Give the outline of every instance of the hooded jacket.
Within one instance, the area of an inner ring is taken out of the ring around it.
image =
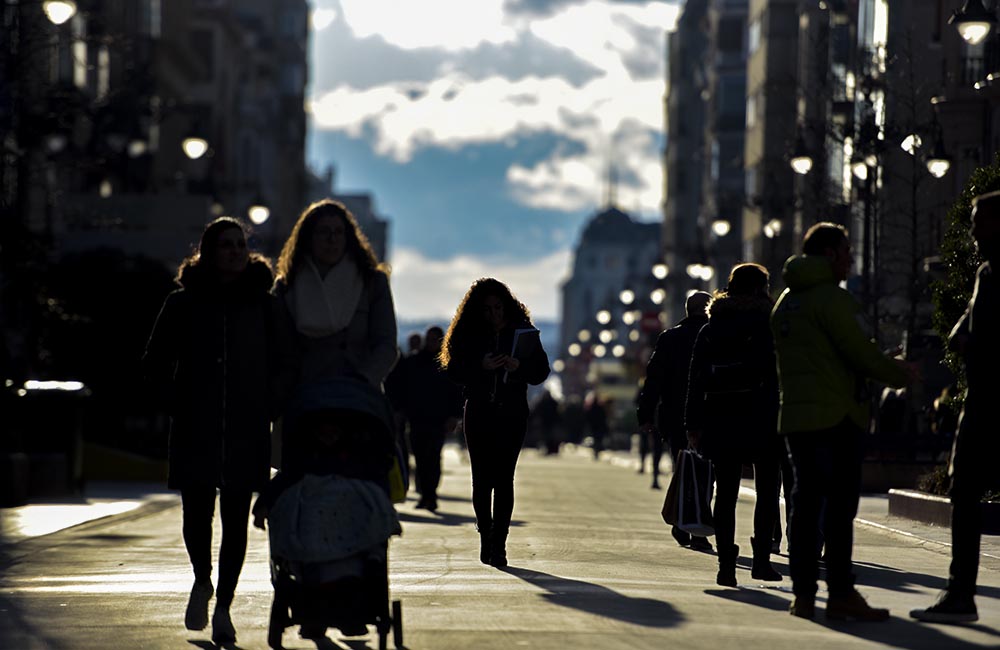
[[[187,266],[178,280],[182,287],[168,295],[155,324],[143,358],[143,371],[171,418],[168,486],[175,489],[204,486],[260,490],[269,480],[270,456],[270,421],[280,413],[296,374],[291,327],[270,292],[272,273],[264,262],[252,260],[242,275],[231,284],[223,285],[201,266]]]
[[[904,387],[907,378],[904,370],[883,354],[861,327],[862,309],[858,302],[836,282],[831,262],[824,256],[805,255],[791,257],[784,265],[783,278],[787,287],[780,297],[772,313],[771,322],[777,354],[781,391],[779,430],[784,435],[832,428],[847,418],[861,429],[867,429],[869,421],[867,379],[874,379],[894,387]]]
[[[771,302],[767,296],[721,295],[708,306],[709,321],[699,332],[692,352],[685,418],[687,430],[703,432],[701,450],[709,457],[715,459],[726,456],[749,460],[757,455],[770,454],[777,434],[778,387],[773,340],[769,325]]]

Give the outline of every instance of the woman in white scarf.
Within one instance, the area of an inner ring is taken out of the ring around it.
[[[327,199],[312,204],[303,211],[284,246],[278,262],[278,279],[275,290],[286,306],[299,334],[301,361],[300,381],[305,382],[341,376],[353,376],[379,387],[397,359],[397,329],[387,270],[377,260],[371,247],[350,211],[341,203]]]

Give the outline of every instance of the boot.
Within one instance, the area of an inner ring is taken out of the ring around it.
[[[776,582],[782,580],[782,575],[776,571],[770,563],[771,545],[770,540],[751,537],[751,543],[753,550],[753,560],[751,573],[752,579],[767,581]]]
[[[860,593],[853,589],[847,594],[834,596],[830,595],[827,600],[826,611],[826,617],[831,620],[876,622],[889,620],[889,609],[871,607]]]
[[[717,545],[718,558],[719,568],[716,581],[719,586],[737,587],[737,582],[735,573],[736,569],[736,560],[739,554],[739,547],[733,544],[728,549],[720,545]]]
[[[480,561],[484,564],[490,564],[491,554],[492,550],[491,545],[491,526],[477,526],[480,538]]]
[[[494,529],[491,536],[491,552],[489,564],[497,568],[504,568],[508,566],[505,544],[508,532],[507,530]]]

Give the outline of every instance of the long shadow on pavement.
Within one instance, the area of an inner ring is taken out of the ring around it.
[[[944,589],[947,582],[946,576],[941,576],[905,571],[898,568],[886,565],[864,562],[854,562],[854,569],[860,585],[868,584],[889,590],[907,593],[916,592],[910,585],[933,589]],[[976,590],[979,597],[1000,599],[1000,588],[979,585]],[[932,604],[928,601],[925,605]]]
[[[951,650],[981,650],[985,645],[960,640],[946,633],[946,627],[923,624],[907,618],[905,613],[894,615],[886,623],[843,622],[826,620],[822,602],[818,602],[815,623],[832,630],[889,647],[911,650],[938,650],[944,648]],[[790,600],[761,589],[708,589],[703,593],[728,600],[756,606],[775,611],[787,612]],[[983,625],[962,626],[999,637],[999,632]]]
[[[434,514],[427,512],[427,514],[420,514],[410,511],[396,511],[400,522],[437,524],[447,526],[459,526],[467,524],[475,524],[475,517],[471,516],[439,511]],[[512,528],[523,526],[524,522],[520,520],[512,520],[511,525]]]
[[[502,570],[548,592],[543,594],[544,598],[553,604],[628,623],[657,628],[666,628],[676,626],[685,619],[670,603],[647,598],[637,598],[626,596],[604,586],[577,580],[564,578],[541,572],[511,566]]]

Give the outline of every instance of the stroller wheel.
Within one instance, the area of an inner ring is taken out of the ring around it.
[[[394,645],[397,650],[401,650],[404,648],[403,633],[402,608],[400,600],[394,600],[392,603],[392,625],[393,629]]]

